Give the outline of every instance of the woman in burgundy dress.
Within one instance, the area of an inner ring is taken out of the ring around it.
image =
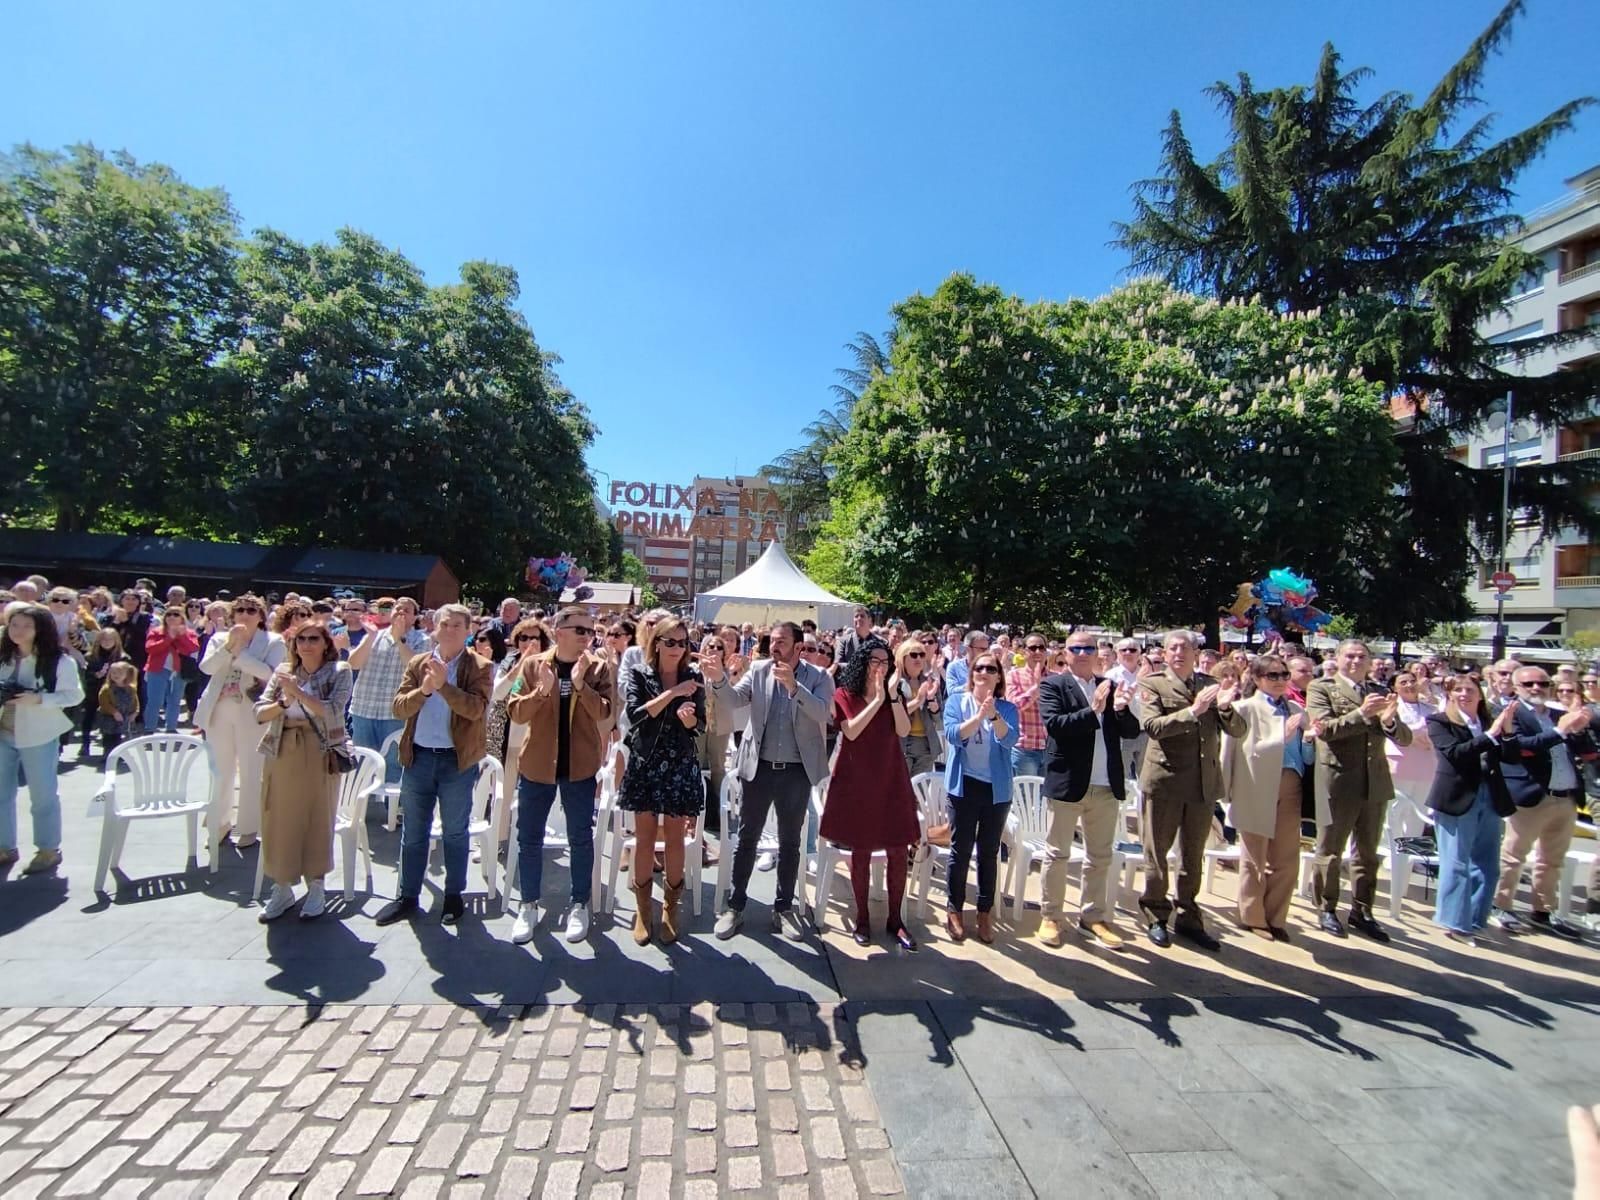
[[[906,884],[908,849],[921,838],[915,798],[900,740],[909,732],[909,718],[902,702],[890,695],[887,686],[892,654],[886,642],[869,636],[841,668],[834,694],[835,716],[840,733],[819,833],[831,842],[851,849],[850,873],[856,901],[855,942],[865,946],[870,940],[868,901],[873,851],[886,851],[888,902],[887,930],[904,950],[916,951],[917,945],[902,921],[901,910]]]

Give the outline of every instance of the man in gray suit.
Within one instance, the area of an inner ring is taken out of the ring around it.
[[[831,710],[833,683],[824,671],[799,659],[800,627],[791,621],[775,625],[769,634],[771,657],[754,663],[739,683],[730,686],[719,660],[701,661],[701,671],[719,708],[748,704],[748,714],[739,748],[737,774],[745,783],[738,845],[733,864],[729,906],[715,924],[718,939],[731,938],[742,926],[749,878],[754,868],[759,838],[770,810],[776,809],[779,839],[779,856],[773,926],[793,942],[803,939],[805,930],[799,915],[793,908],[811,788],[827,776],[826,728]]]

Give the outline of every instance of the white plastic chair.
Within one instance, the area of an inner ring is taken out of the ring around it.
[[[173,817],[186,817],[189,859],[198,859],[198,831],[200,814],[211,808],[215,768],[211,748],[196,735],[161,733],[133,738],[115,747],[107,757],[103,782],[91,803],[100,806],[104,817],[94,890],[101,894],[108,870],[119,865],[130,825],[135,821]],[[211,873],[220,867],[220,822],[213,820],[207,830]],[[207,778],[199,796],[191,787],[191,776],[197,765],[204,768]],[[118,775],[121,766],[128,767],[127,775]]]
[[[812,902],[812,919],[819,933],[826,929],[826,909],[832,898],[833,885],[838,868],[849,864],[850,850],[829,841],[819,834],[817,840],[815,877]],[[873,850],[871,857],[869,894],[876,897],[886,896],[885,875],[889,850]],[[812,815],[820,828],[830,778],[825,779],[813,787],[809,802]],[[926,910],[926,891],[919,894],[917,902],[919,915]],[[921,886],[921,877],[908,871],[908,886]],[[901,902],[909,903],[909,896]]]
[[[365,861],[369,889],[373,870],[372,854],[365,827],[365,812],[371,799],[383,785],[387,765],[381,754],[368,748],[351,746],[359,764],[356,770],[340,776],[340,787],[333,831],[340,844],[344,875],[344,898],[349,902],[354,895],[357,854]],[[258,849],[252,899],[260,900],[264,879],[264,849]]]
[[[1574,848],[1569,850],[1563,862],[1558,887],[1557,917],[1563,920],[1569,920],[1571,915],[1571,903],[1579,868],[1586,868],[1592,871],[1598,855],[1595,850],[1587,848]],[[1599,898],[1591,891],[1588,898],[1592,900]]]
[[[1012,778],[1011,807],[1007,820],[1010,828],[1009,891],[1013,898],[1013,922],[1020,921],[1025,910],[1024,897],[1031,866],[1037,861],[1042,865],[1048,846],[1049,813],[1042,792],[1043,777],[1031,775],[1020,775]]]
[[[742,804],[742,781],[735,772],[730,770],[725,774],[719,796],[720,829],[723,833],[721,851],[714,866],[715,872],[714,886],[715,890],[714,914],[720,916],[727,906],[727,894],[735,848],[734,840],[727,836],[727,832],[734,827],[730,823],[737,814]]]
[[[935,868],[943,863],[948,878],[949,847],[932,845],[926,841],[927,829],[948,822],[944,776],[937,772],[926,772],[913,777],[911,782],[919,804],[919,817],[924,839],[918,851],[913,881],[918,893],[918,919],[926,919]]]
[[[385,828],[392,832],[399,826],[401,785],[405,768],[402,765],[400,777],[392,784],[386,781],[387,769],[386,765],[385,779],[381,781],[379,793],[386,802]],[[384,758],[386,763],[391,754],[397,754],[404,730],[400,729],[393,732],[385,738],[378,752]]]
[[[498,898],[498,848],[495,843],[500,804],[504,802],[504,769],[497,760],[487,756],[478,763],[478,773],[474,784],[467,833],[469,839],[477,843],[487,896],[492,899]],[[441,816],[436,806],[429,834],[429,856],[430,866],[434,846],[441,843],[443,835]]]
[[[1425,813],[1412,797],[1403,793],[1397,793],[1380,844],[1380,859],[1388,859],[1390,874],[1390,916],[1396,922],[1402,920],[1402,904],[1409,891],[1413,870],[1420,866],[1432,866],[1437,877],[1439,862],[1437,855],[1418,856],[1400,851],[1395,845],[1392,834],[1396,827],[1416,827],[1416,821],[1422,822],[1425,828],[1429,823]],[[1403,822],[1395,820],[1397,816],[1411,819]]]
[[[633,854],[636,844],[632,823],[632,814],[618,806],[614,797],[609,808],[611,819],[608,839],[611,856],[605,900],[607,912],[615,912],[621,867],[624,859]],[[694,915],[699,916],[703,910],[702,881],[704,838],[704,820],[694,822],[694,831],[684,836],[685,886],[690,893]],[[657,851],[664,851],[665,843],[660,834],[664,832],[664,821],[658,824]],[[626,752],[624,748],[624,766],[626,762]]]

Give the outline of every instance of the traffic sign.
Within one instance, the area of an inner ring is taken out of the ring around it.
[[[1503,594],[1515,587],[1518,581],[1516,575],[1508,571],[1497,571],[1491,577],[1490,583],[1499,593]]]

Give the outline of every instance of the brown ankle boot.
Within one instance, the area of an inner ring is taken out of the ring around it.
[[[663,879],[663,891],[660,942],[665,945],[674,943],[679,937],[678,916],[678,907],[684,888],[684,883],[681,879],[676,885],[669,884]]]
[[[652,935],[653,897],[654,884],[653,879],[647,878],[642,884],[633,884],[632,888],[636,901],[637,910],[633,930],[634,941],[641,946],[649,943]]]

